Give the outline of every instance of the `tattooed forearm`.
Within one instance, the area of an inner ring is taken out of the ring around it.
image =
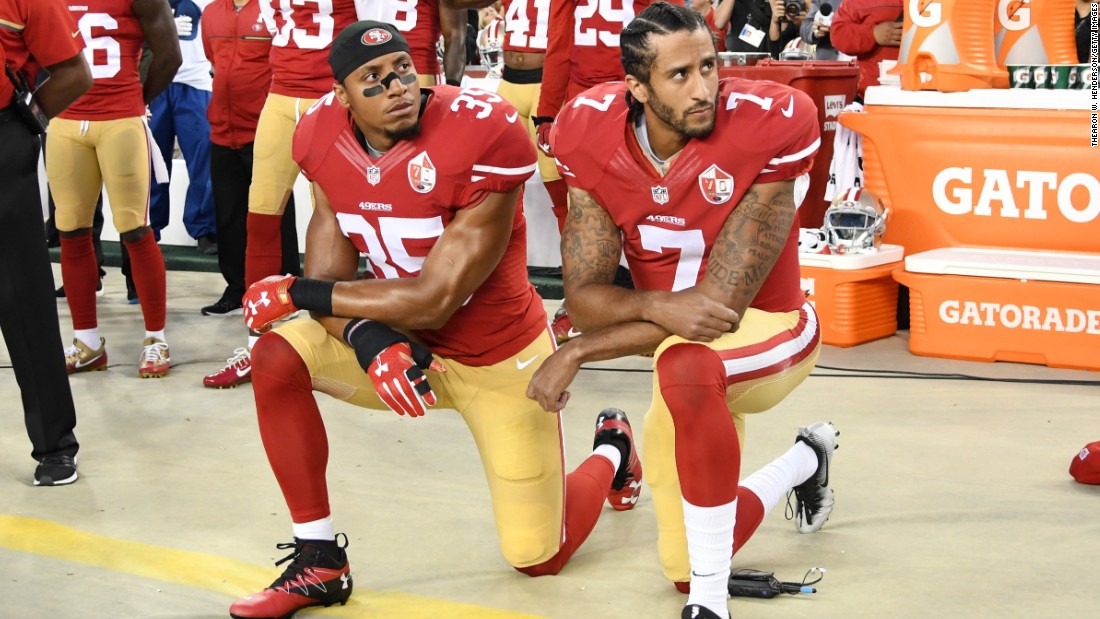
[[[719,234],[708,257],[707,270],[700,287],[708,294],[723,301],[731,308],[741,313],[747,308],[769,274],[785,245],[796,213],[792,181],[751,187],[730,215]]]
[[[621,255],[621,234],[608,213],[585,191],[570,188],[570,202],[569,213],[562,236],[563,277],[567,287],[593,283],[609,283],[613,281]]]

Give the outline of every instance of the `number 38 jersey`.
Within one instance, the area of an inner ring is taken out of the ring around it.
[[[728,78],[720,81],[714,130],[706,138],[690,140],[661,178],[641,150],[629,112],[624,82],[607,84],[587,90],[563,108],[551,138],[562,175],[569,185],[585,190],[606,210],[623,233],[624,250],[635,283],[640,289],[681,290],[696,285],[705,273],[707,258],[724,223],[753,184],[792,180],[809,170],[820,143],[816,106],[807,94],[778,83]],[[750,306],[769,312],[793,311],[806,303],[799,281],[797,217],[784,250]]]
[[[421,131],[417,137],[400,141],[377,160],[370,158],[356,139],[349,114],[330,94],[320,99],[301,119],[294,134],[293,155],[307,178],[319,184],[327,195],[345,236],[364,254],[377,278],[409,278],[418,276],[426,256],[459,212],[477,206],[492,192],[507,192],[523,185],[537,167],[535,150],[514,108],[497,95],[479,90],[443,86],[421,90],[428,95],[421,114]],[[442,328],[416,332],[436,354],[473,366],[491,365],[516,355],[548,327],[542,303],[526,275],[526,222],[521,208],[517,208],[507,249],[495,270]]]
[[[330,91],[335,80],[327,58],[334,39],[342,30],[365,15],[365,8],[370,0],[259,0],[262,19],[272,35],[270,58],[273,76],[271,92],[289,97],[315,99]]]
[[[70,120],[107,120],[143,116],[145,112],[142,87],[138,70],[144,37],[140,24],[131,7],[132,0],[82,0],[78,3],[69,2],[68,6],[86,43],[84,54],[93,78],[93,86],[59,116]]]

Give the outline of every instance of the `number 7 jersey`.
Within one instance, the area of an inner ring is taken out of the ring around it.
[[[82,0],[78,3],[69,2],[68,7],[77,23],[86,45],[83,51],[94,81],[90,89],[58,117],[72,120],[110,120],[142,116],[146,112],[138,69],[144,37],[141,25],[131,7],[132,0]]]
[[[536,153],[516,110],[495,93],[444,86],[423,90],[420,134],[398,142],[378,159],[370,158],[358,141],[348,111],[335,101],[332,92],[319,100],[301,119],[294,135],[293,156],[305,175],[325,191],[343,233],[367,259],[376,278],[413,278],[419,275],[425,258],[460,211],[476,207],[491,193],[505,193],[523,185],[536,169]],[[441,328],[416,332],[436,354],[473,366],[492,365],[517,354],[548,327],[541,300],[526,276],[526,223],[521,207],[517,205],[508,246],[495,270]],[[319,248],[307,247],[307,254]]]
[[[707,258],[722,227],[753,184],[792,180],[809,170],[820,143],[816,106],[807,94],[788,86],[770,82],[730,78],[719,81],[714,129],[708,137],[689,140],[662,178],[640,149],[627,103],[625,82],[609,83],[587,90],[564,107],[557,120],[551,140],[561,173],[568,185],[587,191],[609,214],[623,234],[623,247],[637,288],[678,291],[695,286],[705,273]],[[751,306],[765,311],[780,312],[796,310],[806,302],[799,283],[797,216],[786,244]]]

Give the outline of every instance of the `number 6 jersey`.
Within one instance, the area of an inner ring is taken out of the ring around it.
[[[72,120],[108,120],[144,116],[145,106],[138,68],[144,37],[139,20],[131,9],[132,0],[83,0],[78,3],[69,2],[68,6],[86,43],[84,54],[93,78],[93,86],[58,117]]]
[[[368,264],[377,278],[410,278],[418,276],[425,258],[459,211],[476,207],[491,193],[505,193],[523,185],[536,169],[536,153],[514,108],[494,93],[441,86],[422,90],[421,132],[416,137],[399,141],[378,159],[372,159],[358,142],[350,115],[330,93],[318,101],[301,119],[294,135],[293,156],[305,175],[325,191],[344,235],[368,258]],[[435,353],[471,366],[493,365],[518,353],[548,327],[541,300],[526,277],[526,222],[521,208],[517,206],[508,247],[495,270],[442,328],[416,332]]]
[[[597,85],[566,104],[558,117],[551,142],[563,177],[569,185],[587,191],[609,214],[623,234],[623,247],[637,288],[676,291],[696,286],[705,271],[707,258],[724,223],[753,184],[792,180],[809,170],[820,142],[816,106],[807,94],[778,83],[730,78],[720,80],[714,129],[707,138],[689,140],[662,178],[642,152],[628,108],[625,82]],[[764,311],[781,312],[799,309],[806,301],[799,285],[797,217],[792,235],[751,305]]]

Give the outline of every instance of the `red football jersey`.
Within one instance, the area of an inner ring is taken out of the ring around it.
[[[334,80],[333,73],[328,61],[328,54],[336,35],[360,18],[363,3],[370,0],[259,0],[262,15],[272,37],[270,59],[273,76],[271,92],[290,97],[315,99],[331,91]]]
[[[436,46],[441,36],[441,29],[439,19],[439,0],[369,0],[364,19],[371,19],[392,24],[405,36],[410,48],[410,52],[416,72],[421,75],[438,75],[442,73]]]
[[[820,143],[816,106],[807,94],[778,83],[730,78],[721,80],[713,133],[703,139],[692,139],[672,162],[664,178],[659,176],[640,148],[628,110],[625,83],[602,84],[581,94],[559,114],[551,141],[563,177],[569,185],[585,190],[606,209],[624,235],[624,249],[635,285],[641,289],[680,290],[695,286],[705,273],[707,258],[724,223],[751,185],[793,179],[809,170]],[[751,305],[767,312],[798,310],[806,301],[799,282],[797,218],[785,248]]]
[[[551,0],[504,0],[503,5],[506,32],[503,45],[504,51],[511,51],[542,53],[547,51]]]
[[[653,0],[557,0],[552,3],[549,28],[548,44],[537,116],[554,117],[568,98],[567,89],[576,92],[603,83],[624,79],[625,75],[622,68],[619,35],[636,14],[651,4]]]
[[[75,120],[111,120],[145,115],[145,106],[139,72],[139,63],[145,36],[131,6],[133,0],[82,0],[79,4],[69,3],[68,7],[77,23],[86,43],[84,53],[94,81],[91,89],[69,107],[60,117]]]
[[[43,67],[59,63],[74,57],[85,45],[74,20],[62,0],[0,0],[0,66],[7,66],[17,72],[22,71],[31,85],[35,83],[38,71]],[[10,104],[14,91],[12,82],[5,76],[0,79],[0,109],[6,109]]]
[[[506,192],[523,185],[537,167],[535,150],[514,108],[495,93],[441,86],[431,89],[421,115],[421,132],[417,137],[401,141],[376,161],[357,142],[349,114],[330,94],[318,101],[301,119],[294,136],[293,155],[307,177],[321,186],[331,202],[343,233],[365,254],[377,278],[417,277],[426,256],[459,210],[475,207],[491,192]],[[526,266],[526,224],[522,209],[517,208],[509,245],[497,268],[442,328],[416,332],[435,353],[468,365],[481,366],[495,364],[519,352],[548,327],[541,300],[528,280]]]

